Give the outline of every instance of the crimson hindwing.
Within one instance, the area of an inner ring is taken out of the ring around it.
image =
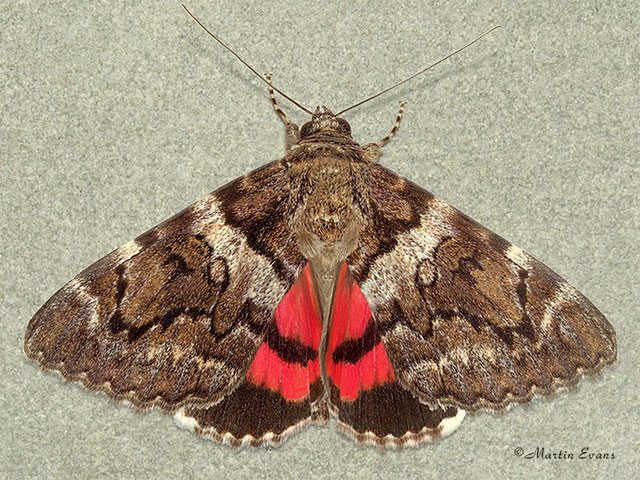
[[[233,393],[214,406],[204,409],[185,407],[175,415],[180,422],[192,427],[199,433],[238,446],[248,443],[255,446],[265,442],[278,443],[290,434],[311,422],[326,423],[328,416],[320,375],[319,352],[322,330],[320,313],[308,266],[306,266],[274,312],[274,321],[268,326],[264,339],[255,356],[244,379]]]
[[[325,362],[330,391],[330,408],[337,415],[339,428],[361,442],[394,448],[405,444],[416,444],[432,441],[455,430],[463,419],[465,412],[454,407],[442,408],[432,408],[420,402],[407,390],[399,385],[369,306],[354,278],[344,263],[336,284],[330,318]]]

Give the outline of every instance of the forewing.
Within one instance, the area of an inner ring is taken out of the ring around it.
[[[540,262],[426,191],[377,164],[372,169],[370,184],[371,221],[360,238],[358,247],[347,260],[350,270],[368,302],[398,382],[423,402],[432,405],[453,405],[472,411],[481,408],[501,410],[511,403],[525,401],[536,395],[552,393],[561,387],[575,384],[583,374],[596,374],[605,365],[615,362],[617,354],[615,332],[604,316],[577,290]]]
[[[65,379],[79,381],[87,388],[104,391],[116,399],[126,399],[141,409],[155,405],[171,411],[184,404],[205,406],[212,405],[234,390],[243,379],[274,318],[274,311],[304,266],[304,260],[297,250],[295,238],[288,228],[286,218],[288,179],[284,166],[278,161],[254,171],[196,202],[180,213],[118,249],[85,270],[60,290],[35,315],[26,329],[24,349],[28,357],[46,369],[59,371]]]

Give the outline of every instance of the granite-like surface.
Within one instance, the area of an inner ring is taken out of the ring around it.
[[[309,108],[321,103],[337,111],[437,60],[497,23],[503,27],[480,43],[404,87],[347,114],[356,138],[364,143],[382,138],[391,129],[400,99],[408,102],[399,134],[386,148],[381,162],[438,195],[543,261],[584,292],[608,317],[618,332],[620,363],[598,379],[583,381],[578,388],[498,416],[486,413],[467,417],[456,434],[434,445],[387,453],[359,446],[330,428],[309,427],[277,449],[232,451],[176,427],[172,419],[158,412],[143,414],[41,372],[22,355],[23,332],[32,314],[61,286],[93,261],[228,181],[284,153],[284,128],[272,109],[264,86],[202,31],[175,2],[10,2],[0,10],[0,340],[0,422],[3,427],[0,478],[493,478],[631,478],[638,475],[638,331],[640,184],[638,3],[634,2],[416,2],[188,2],[195,14],[262,72],[273,71],[275,84]],[[607,460],[528,460],[514,455],[514,449],[578,452],[583,448],[616,456]],[[305,122],[308,116],[283,101],[282,106],[296,122]]]

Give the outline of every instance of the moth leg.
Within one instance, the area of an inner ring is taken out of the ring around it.
[[[391,140],[398,130],[402,117],[404,107],[406,102],[402,102],[394,125],[391,131],[388,135],[378,142],[377,141],[377,146],[380,148],[387,144]]]
[[[285,138],[287,151],[294,145],[297,144],[300,138],[299,127],[294,123],[290,121],[286,115],[280,108],[275,97],[274,91],[271,85],[271,73],[265,74],[265,76],[269,83],[269,91],[274,109],[285,125]]]
[[[367,159],[372,162],[376,162],[382,153],[381,148],[391,140],[398,130],[402,117],[405,102],[402,102],[399,111],[397,115],[396,121],[390,133],[380,141],[376,143],[370,143],[363,146],[364,153]]]

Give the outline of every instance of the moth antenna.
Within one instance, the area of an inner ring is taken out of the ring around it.
[[[261,75],[243,59],[220,39],[203,25],[189,10],[183,3],[182,6],[195,22],[221,45],[232,54],[255,75],[259,78],[271,88],[276,91],[286,99],[302,110],[310,115],[314,115],[312,112],[274,86]]]
[[[376,94],[345,109],[337,113],[336,116],[339,116],[346,112],[372,100],[398,87],[429,70],[439,64],[466,49],[487,35],[500,27],[499,25],[493,27],[476,38],[472,41],[451,53],[420,71],[401,81],[381,91]]]

